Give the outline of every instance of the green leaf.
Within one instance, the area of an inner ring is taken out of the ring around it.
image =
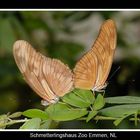
[[[40,128],[41,120],[40,118],[34,118],[32,119],[31,119],[23,124],[20,128],[21,129],[39,129]]]
[[[77,89],[73,91],[66,95],[62,98],[63,102],[64,102],[76,107],[83,108],[89,107],[94,101],[95,99],[91,91],[85,90],[81,90]]]
[[[140,110],[140,104],[132,104],[128,105],[118,105],[110,107],[105,108],[100,110],[99,113],[104,116],[117,117],[122,117],[128,114],[134,113],[139,110]]]
[[[91,104],[93,104],[94,100],[95,102],[95,97],[91,91],[89,90],[85,90],[81,89],[83,90],[79,89],[75,89],[74,92],[76,95],[80,97],[87,102]]]
[[[7,119],[8,116],[5,114],[1,115],[0,116],[0,121],[4,119]]]
[[[93,110],[91,111],[90,111],[86,120],[86,122],[90,121],[93,117],[97,115],[98,111],[94,110]]]
[[[97,98],[95,100],[93,107],[94,110],[101,110],[99,109],[103,108],[104,104],[105,106],[105,101],[103,96],[100,94],[98,94]]]
[[[113,122],[115,126],[117,126],[127,117],[133,114],[134,113],[129,113],[131,114],[126,115],[123,117],[119,118]]]
[[[44,120],[40,126],[40,129],[55,129],[58,125],[60,123],[52,120],[45,120],[45,122]]]
[[[22,113],[22,114],[27,117],[32,118],[41,118],[39,119],[45,120],[49,118],[47,113],[44,111],[37,109],[29,109],[25,111]]]
[[[130,96],[119,96],[117,97],[111,97],[105,98],[105,102],[111,104],[136,104],[140,103],[140,97]]]
[[[40,129],[49,129],[49,128],[51,124],[52,120],[46,120],[40,125]]]
[[[85,109],[76,109],[72,108],[66,104],[62,103],[58,103],[56,104],[51,105],[44,111],[46,111],[50,118],[50,119],[58,121],[64,121],[73,120],[81,117],[87,114],[89,112]]]
[[[8,121],[8,116],[5,114],[1,115],[0,116],[0,129],[5,129],[6,128],[6,124]]]
[[[122,122],[125,117],[121,117],[123,118],[119,118],[113,122],[115,126],[117,126]]]
[[[16,112],[14,113],[10,115],[9,114],[9,118],[16,118],[21,116],[22,114],[22,112]]]

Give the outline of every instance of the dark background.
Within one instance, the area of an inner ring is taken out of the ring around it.
[[[3,0],[2,2],[1,0],[0,7],[2,9],[8,9],[6,8],[13,9],[65,9],[69,8],[82,9],[103,9],[101,8],[108,9],[130,9],[139,8],[139,2],[135,0],[136,1],[129,1],[123,0],[123,2],[119,1],[110,1],[112,0],[102,1],[103,0],[93,1],[89,0],[83,1],[77,0],[76,2],[73,0],[66,0],[68,1],[62,0],[29,0]]]

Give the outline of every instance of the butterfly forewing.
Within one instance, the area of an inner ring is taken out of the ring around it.
[[[21,40],[17,41],[16,41],[13,47],[13,52],[16,63],[20,70],[23,75],[23,76],[26,81],[35,92],[41,97],[49,103],[52,103],[58,97],[63,96],[67,93],[71,91],[73,88],[73,75],[71,71],[68,66],[67,66],[60,61],[56,59],[53,59],[46,57],[40,53],[35,50],[30,44],[25,41]]]
[[[90,89],[98,91],[104,87],[106,80],[110,71],[116,46],[116,27],[114,21],[110,20],[106,20],[101,27],[99,34],[95,42],[90,50],[78,61],[74,69],[74,83],[75,87],[83,89]],[[84,79],[83,77],[84,74]]]

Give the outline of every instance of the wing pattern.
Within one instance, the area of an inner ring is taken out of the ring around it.
[[[116,46],[116,27],[114,21],[110,20],[106,20],[101,27],[99,34],[95,42],[92,47],[77,63],[74,69],[74,83],[75,87],[83,89],[89,89],[97,91],[103,88],[105,84],[107,78],[111,68],[112,63],[115,50]]]
[[[53,59],[46,57],[40,53],[35,50],[30,44],[25,41],[21,40],[17,41],[16,41],[13,47],[13,52],[16,63],[18,67],[23,75],[23,76],[26,81],[35,92],[41,97],[49,103],[52,103],[56,101],[58,97],[64,96],[66,93],[70,92],[73,88],[73,75],[71,71],[68,66],[67,66],[60,61],[56,59]]]

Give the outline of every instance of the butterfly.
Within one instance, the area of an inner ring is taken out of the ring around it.
[[[112,64],[114,54],[116,46],[117,35],[116,30],[116,26],[114,21],[110,19],[104,22],[101,27],[100,30],[99,34],[92,47],[77,63],[73,71],[74,71],[74,84],[76,88],[84,89],[100,92],[105,91],[103,90],[107,85],[106,81],[110,71]]]
[[[61,97],[73,90],[73,74],[69,67],[63,63],[59,60],[58,59],[54,59],[47,57],[42,54],[38,52],[27,42],[23,40],[19,40],[15,42],[13,46],[13,54],[17,65],[25,80],[29,85],[43,100],[41,101],[42,105],[46,106],[50,104],[55,103],[59,100],[59,97]]]
[[[57,59],[53,59],[45,56],[37,51],[27,42],[23,40],[19,40],[14,43],[13,48],[13,54],[17,65],[23,76],[25,80],[34,91],[43,99],[41,103],[45,106],[49,104],[56,103],[59,99],[61,97],[73,90],[75,88],[86,89],[96,91],[101,91],[106,85],[106,80],[111,68],[112,63],[115,50],[116,46],[116,27],[114,21],[110,20],[106,20],[101,27],[100,32],[93,46],[77,63],[72,73],[69,67]]]

